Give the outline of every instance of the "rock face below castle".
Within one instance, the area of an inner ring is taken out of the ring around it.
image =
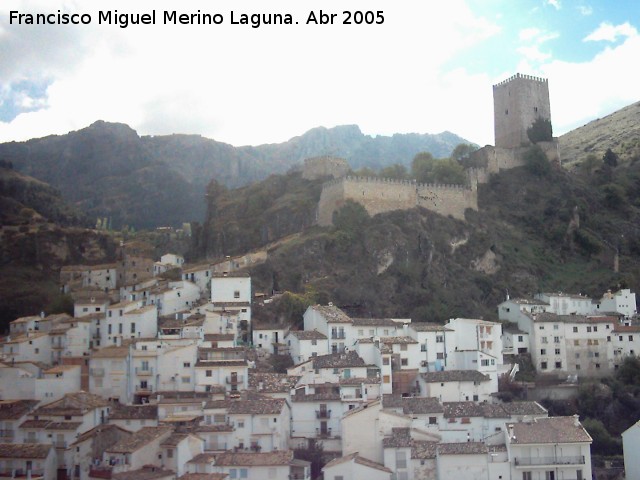
[[[439,214],[464,220],[464,214],[467,207],[477,211],[477,190],[465,186],[449,185],[417,184],[411,181],[401,181],[386,179],[355,177],[345,177],[324,183],[318,207],[318,216],[317,223],[322,226],[332,225],[333,213],[341,208],[348,199],[362,204],[371,216],[381,213],[397,210],[404,210],[419,207],[426,208]]]

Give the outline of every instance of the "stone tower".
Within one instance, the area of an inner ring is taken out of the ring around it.
[[[549,93],[547,79],[527,75],[517,74],[508,79],[493,86],[494,112],[495,147],[502,148],[514,148],[530,144],[527,134],[527,130],[538,117],[551,121]]]

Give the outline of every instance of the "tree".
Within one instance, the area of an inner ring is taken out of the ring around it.
[[[553,138],[552,125],[549,119],[544,119],[538,116],[533,123],[527,130],[527,135],[529,139],[533,144],[537,144],[538,142],[551,141]]]
[[[603,163],[611,167],[616,167],[618,164],[618,155],[609,148],[608,148],[603,156]]]
[[[408,173],[407,169],[404,165],[398,164],[394,164],[384,168],[380,170],[379,177],[392,179],[403,180],[408,178]]]
[[[526,168],[533,174],[539,176],[545,176],[549,174],[551,170],[551,165],[544,151],[537,145],[533,145],[524,153],[523,158]]]
[[[595,154],[591,153],[585,159],[580,166],[583,171],[587,174],[591,174],[598,167],[602,164],[602,160],[598,158]]]
[[[336,230],[341,231],[353,237],[362,231],[369,221],[369,216],[364,206],[351,200],[347,200],[342,208],[333,214],[333,223]]]
[[[626,193],[623,187],[617,184],[609,183],[610,184],[603,185],[600,189],[603,195],[604,202],[609,208],[616,209],[623,209],[628,206],[628,202],[626,197]]]
[[[412,161],[411,172],[413,178],[419,183],[432,183],[432,174],[436,161],[430,153],[426,152],[421,152],[416,155]]]
[[[466,183],[466,175],[464,170],[460,164],[455,160],[449,159],[438,160],[433,169],[432,176],[433,182],[441,184],[454,184],[461,185]]]
[[[451,155],[451,158],[459,162],[469,157],[471,153],[477,150],[477,148],[470,144],[458,144],[454,149]]]
[[[363,177],[369,177],[374,178],[372,177],[377,177],[377,173],[372,169],[368,167],[363,167],[358,170],[354,171],[353,174],[354,176]]]

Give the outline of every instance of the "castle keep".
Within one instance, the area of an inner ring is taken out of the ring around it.
[[[477,197],[477,185],[489,181],[490,176],[501,170],[524,166],[523,155],[532,145],[527,132],[537,118],[551,121],[548,80],[528,75],[517,74],[493,86],[495,146],[486,146],[472,153],[471,158],[478,167],[467,169],[470,186],[420,184],[410,181],[345,176],[349,170],[349,165],[345,160],[329,157],[321,157],[305,160],[303,177],[309,179],[334,177],[323,185],[318,208],[317,223],[322,226],[332,225],[333,213],[341,208],[348,199],[362,204],[371,216],[384,212],[422,207],[440,214],[464,220],[465,209],[478,210]],[[551,162],[559,162],[558,142],[555,138],[551,141],[537,143]]]

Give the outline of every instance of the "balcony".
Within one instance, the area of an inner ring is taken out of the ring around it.
[[[225,442],[206,442],[205,445],[205,451],[224,451],[228,450],[227,443]]]
[[[55,448],[66,449],[67,447],[67,442],[62,440],[55,440],[54,443]]]
[[[36,469],[32,469],[28,470],[24,469],[4,469],[0,471],[0,477],[17,478],[32,478],[30,479],[42,478],[44,475],[44,470]]]
[[[154,372],[153,368],[146,367],[136,367],[135,370],[136,375],[141,376],[152,376]]]
[[[331,438],[331,428],[324,429],[316,428],[316,433],[318,438]]]
[[[56,341],[52,343],[52,349],[57,350],[65,349],[67,346],[66,347],[66,342],[58,341]]]
[[[95,377],[104,377],[105,373],[105,372],[104,368],[91,368],[90,371],[90,376]]]
[[[236,376],[227,376],[226,379],[226,384],[232,385],[236,385],[244,383],[244,380],[243,375],[238,375]]]
[[[316,418],[319,419],[329,419],[331,415],[331,410],[316,410]]]
[[[149,385],[136,385],[135,389],[136,393],[143,394],[149,394],[153,392],[153,386]]]
[[[341,331],[342,332],[332,332],[331,335],[331,339],[345,339],[345,332]]]
[[[585,456],[563,456],[561,457],[515,457],[515,465],[521,467],[541,466],[558,465],[581,465],[585,464]]]
[[[2,439],[4,443],[6,443],[14,438],[14,430],[0,430],[0,439]]]

